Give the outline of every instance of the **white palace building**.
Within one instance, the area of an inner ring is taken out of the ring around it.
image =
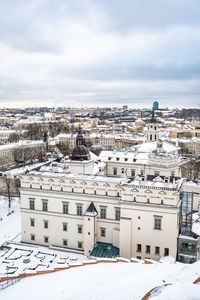
[[[192,262],[199,259],[199,236],[192,231],[192,211],[198,211],[200,202],[200,188],[199,184],[189,185],[181,175],[180,166],[185,162],[178,154],[178,147],[161,141],[157,139],[138,146],[130,150],[118,151],[102,151],[99,157],[90,153],[84,144],[84,139],[80,128],[76,140],[76,145],[72,150],[70,156],[57,163],[53,162],[48,166],[41,167],[38,171],[33,171],[21,176],[21,190],[22,242],[50,246],[50,245],[83,251],[85,255],[114,257],[118,255],[129,258],[134,257],[143,259],[148,258],[157,260],[162,256],[170,255],[183,262]]]

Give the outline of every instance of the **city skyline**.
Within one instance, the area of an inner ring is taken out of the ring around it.
[[[164,3],[158,0],[148,1],[100,1],[95,0],[75,1],[61,1],[57,2],[50,0],[41,1],[37,0],[28,2],[23,0],[17,1],[9,0],[1,4],[0,16],[0,51],[1,55],[0,84],[0,107],[55,106],[113,106],[126,104],[140,106],[150,106],[154,100],[158,100],[162,107],[171,106],[198,106],[200,90],[200,22],[199,18],[200,10],[198,1],[173,1],[169,0]]]

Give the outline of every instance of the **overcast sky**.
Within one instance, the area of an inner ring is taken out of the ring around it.
[[[200,105],[200,0],[35,0],[0,0],[0,106],[60,106],[79,105],[100,106],[129,104],[130,106],[148,104],[157,99],[162,106],[179,105]]]

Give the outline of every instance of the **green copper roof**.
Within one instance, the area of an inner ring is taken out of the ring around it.
[[[119,254],[119,248],[116,247],[111,244],[107,243],[99,242],[97,242],[94,247],[90,255],[92,256],[99,257],[114,258],[118,256]]]

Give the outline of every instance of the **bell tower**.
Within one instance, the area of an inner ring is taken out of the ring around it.
[[[146,142],[153,142],[158,140],[159,138],[159,130],[158,123],[155,117],[154,113],[154,109],[152,109],[152,116],[147,126],[146,137]]]

